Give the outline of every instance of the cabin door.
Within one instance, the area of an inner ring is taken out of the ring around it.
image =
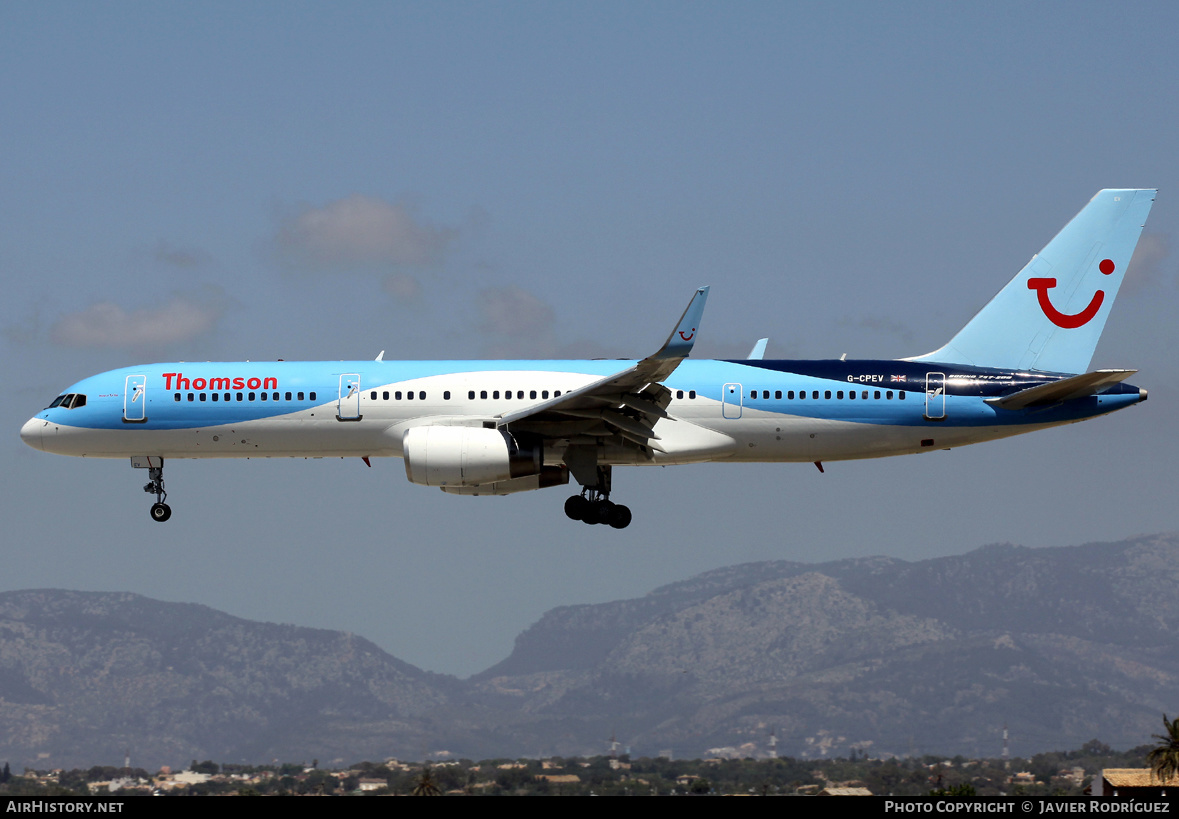
[[[337,418],[341,421],[359,421],[362,417],[360,413],[360,396],[361,382],[359,374],[341,374],[339,378],[339,394]]]
[[[926,375],[926,399],[925,420],[932,421],[941,421],[946,418],[945,407],[945,373],[931,372]]]
[[[130,423],[141,423],[147,421],[146,410],[146,375],[128,375],[125,380],[125,392],[124,397],[123,420]]]
[[[722,417],[728,419],[739,419],[742,415],[742,385],[737,383],[728,383],[723,385],[722,392]]]

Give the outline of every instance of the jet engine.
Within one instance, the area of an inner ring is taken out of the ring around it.
[[[403,455],[407,477],[414,484],[441,487],[467,487],[541,474],[542,470],[542,444],[525,444],[503,430],[463,426],[424,425],[407,429],[403,436]]]

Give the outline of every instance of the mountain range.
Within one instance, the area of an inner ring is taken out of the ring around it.
[[[126,752],[144,768],[210,758],[221,762],[318,761],[337,765],[364,759],[454,756],[474,758],[602,753],[611,735],[637,755],[701,756],[719,749],[744,756],[764,756],[775,741],[778,755],[817,757],[850,753],[999,756],[1006,724],[1014,755],[1077,747],[1092,738],[1126,748],[1149,741],[1163,712],[1179,714],[1179,535],[1165,534],[1083,546],[1035,549],[993,544],[963,555],[911,562],[881,556],[824,563],[766,562],[717,569],[655,590],[638,599],[555,608],[521,634],[508,658],[467,680],[421,671],[353,634],[242,620],[200,605],[159,602],[130,593],[33,590],[0,593],[0,756],[18,769],[120,764]]]

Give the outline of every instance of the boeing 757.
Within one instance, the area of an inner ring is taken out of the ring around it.
[[[950,341],[933,352],[901,360],[764,360],[764,339],[745,360],[690,360],[709,289],[698,289],[661,348],[645,358],[632,360],[383,361],[284,362],[158,363],[111,370],[71,386],[22,426],[21,439],[37,450],[80,457],[129,458],[132,466],[147,469],[152,519],[163,522],[171,517],[162,475],[165,460],[193,458],[330,457],[401,457],[409,482],[460,495],[503,495],[569,484],[571,476],[582,489],[563,504],[573,520],[624,528],[632,521],[629,507],[611,501],[613,466],[733,462],[822,462],[915,454],[993,440],[1093,418],[1145,401],[1147,392],[1124,382],[1136,369],[1087,369],[1157,192],[1151,189],[1102,190]]]

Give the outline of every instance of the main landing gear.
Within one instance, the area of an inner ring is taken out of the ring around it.
[[[579,459],[576,452],[569,452],[566,456],[566,460],[578,481],[583,485],[582,493],[568,498],[564,505],[564,511],[569,518],[591,524],[605,524],[617,529],[627,528],[632,519],[631,510],[626,506],[612,503],[609,499],[611,484],[611,469],[610,465],[600,466],[593,462],[585,463],[585,459]]]
[[[564,505],[565,515],[574,520],[579,520],[588,524],[607,524],[617,529],[627,528],[633,518],[629,507],[612,502],[595,491],[587,489],[582,495],[575,495],[568,498]]]
[[[163,471],[163,458],[158,458],[159,466],[149,466],[149,481],[144,487],[144,492],[156,495],[156,502],[151,506],[150,513],[151,518],[158,522],[166,522],[170,517],[172,512],[169,505],[165,503],[167,494],[164,488]],[[157,459],[152,458],[153,462]]]

